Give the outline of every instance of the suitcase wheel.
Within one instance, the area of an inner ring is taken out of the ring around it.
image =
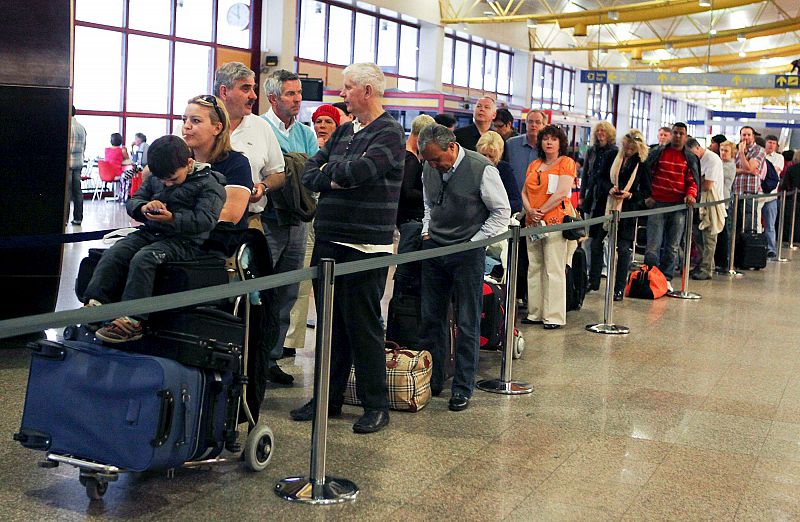
[[[513,359],[517,359],[521,358],[523,352],[525,347],[525,342],[524,338],[521,333],[515,331],[514,342]]]
[[[274,436],[272,430],[268,427],[264,425],[256,425],[248,435],[245,445],[244,454],[244,460],[247,468],[253,471],[258,472],[264,470],[269,463],[272,457],[274,445]]]
[[[78,336],[78,327],[74,325],[72,325],[65,327],[63,334],[64,340],[77,340]]]
[[[84,485],[87,496],[90,500],[100,500],[106,492],[108,488],[108,482],[101,481],[96,478],[81,476],[80,479],[81,484]]]

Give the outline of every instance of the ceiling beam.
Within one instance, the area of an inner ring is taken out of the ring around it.
[[[678,69],[683,67],[702,66],[707,64],[714,66],[734,65],[751,62],[763,58],[772,58],[800,54],[800,44],[787,46],[778,48],[747,52],[742,57],[738,54],[729,54],[682,58],[671,59],[656,61],[652,61],[640,64],[633,63],[621,69],[650,69],[654,68],[665,69]]]
[[[676,17],[717,10],[737,7],[759,3],[764,0],[714,0],[713,7],[700,7],[698,0],[652,0],[634,4],[611,6],[598,9],[564,13],[527,13],[502,16],[484,17],[480,16],[470,17],[463,17],[459,15],[463,7],[463,2],[459,9],[453,9],[451,0],[440,0],[441,24],[456,24],[515,23],[533,20],[539,23],[557,23],[562,29],[576,26],[585,27],[593,25],[606,25],[622,23],[641,22],[657,19]],[[619,14],[617,20],[611,20],[608,16],[608,11],[615,11]],[[446,7],[441,4],[451,4]],[[455,17],[452,13],[459,13]]]
[[[552,48],[537,47],[530,50],[535,51],[542,51],[547,50],[561,52],[595,50],[599,47],[603,49],[625,51],[636,49],[643,51],[650,51],[664,48],[665,44],[670,44],[675,48],[686,48],[722,44],[736,41],[739,34],[752,38],[788,33],[796,30],[800,25],[800,18],[789,19],[745,28],[720,31],[713,37],[706,33],[701,33],[692,35],[674,36],[662,39],[655,38],[621,41],[616,43],[612,42],[602,42],[580,47]]]

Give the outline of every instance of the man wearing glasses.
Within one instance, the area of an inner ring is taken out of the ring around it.
[[[455,135],[443,125],[432,124],[422,129],[418,138],[419,149],[426,162],[423,171],[423,198],[425,210],[422,227],[423,250],[485,239],[499,234],[507,229],[511,213],[509,201],[497,168],[485,157],[458,144]],[[449,409],[453,411],[461,411],[467,408],[474,389],[474,377],[478,367],[480,335],[480,320],[483,298],[483,279],[485,267],[485,247],[465,251],[425,260],[422,267],[422,297],[421,301],[422,321],[420,332],[421,346],[429,349],[433,357],[432,393],[437,396],[442,390],[445,377],[445,353],[447,326],[446,312],[451,296],[455,296],[457,308],[456,364]]]

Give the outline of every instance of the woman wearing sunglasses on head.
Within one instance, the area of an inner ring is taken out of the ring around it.
[[[645,208],[644,201],[650,196],[651,190],[649,173],[643,159],[647,158],[649,149],[641,132],[634,129],[623,136],[620,149],[606,170],[608,177],[601,179],[597,194],[607,194],[605,213],[607,214],[614,210],[626,212]],[[624,219],[619,222],[617,241],[618,254],[617,258],[616,279],[614,283],[614,301],[622,301],[633,250],[636,219]],[[609,222],[602,224],[608,230]]]
[[[202,95],[190,99],[182,117],[183,122],[182,135],[187,144],[191,147],[195,160],[211,164],[212,169],[224,175],[226,179],[226,200],[219,220],[232,223],[238,228],[247,228],[246,212],[253,185],[250,166],[247,159],[242,153],[232,150],[230,139],[230,121],[224,104],[213,95]]]

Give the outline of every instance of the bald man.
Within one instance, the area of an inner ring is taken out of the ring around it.
[[[496,116],[496,103],[492,98],[486,97],[482,97],[477,102],[474,109],[473,124],[457,129],[454,133],[458,144],[467,149],[475,151],[477,143],[481,136],[490,130],[493,121]]]

